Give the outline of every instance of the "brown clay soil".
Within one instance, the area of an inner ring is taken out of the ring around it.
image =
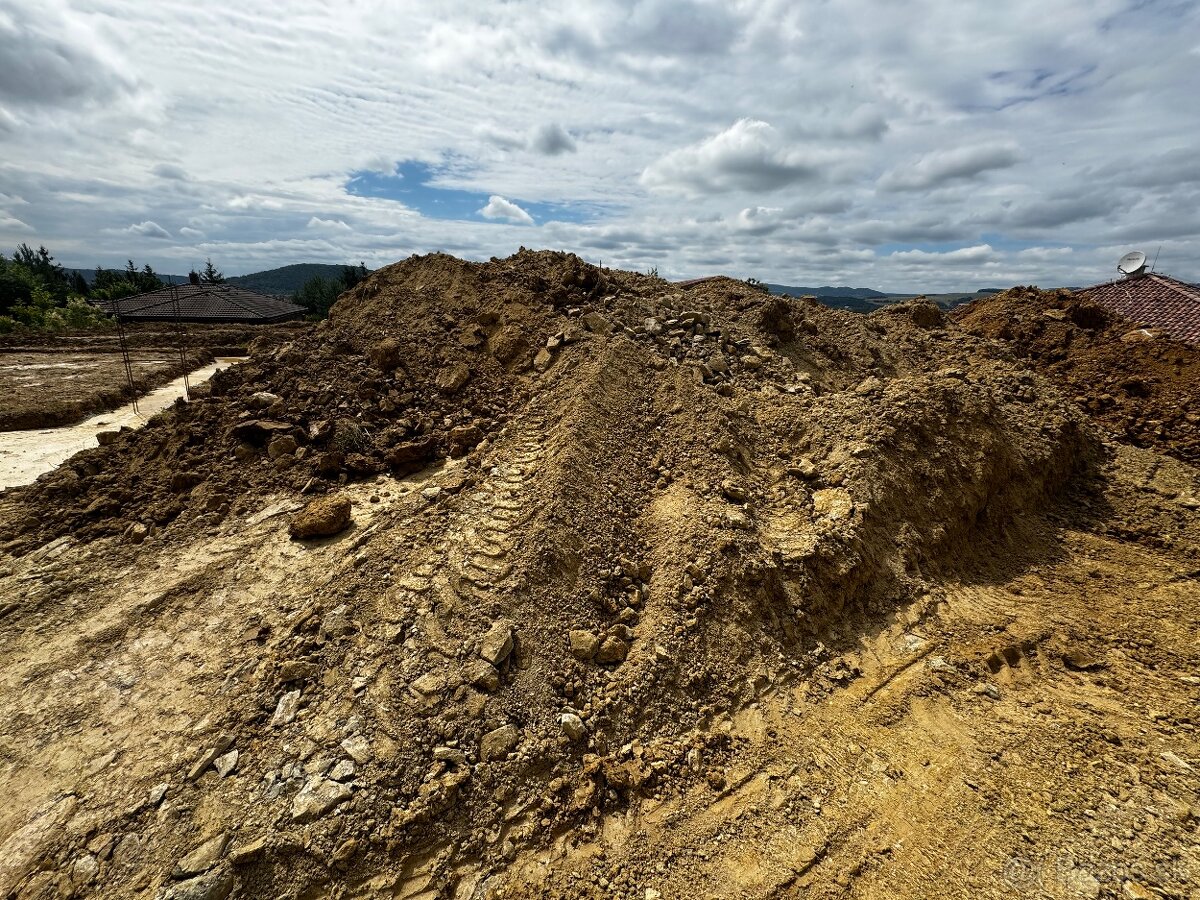
[[[1199,471],[1168,454],[1109,442],[1071,398],[1003,346],[953,327],[932,304],[910,303],[865,317],[769,296],[725,278],[682,289],[654,278],[594,268],[567,254],[525,252],[481,265],[434,255],[383,268],[339,301],[329,322],[212,379],[210,393],[0,499],[0,897],[506,897],[1200,897],[1200,818]]]
[[[132,399],[115,328],[47,333],[25,331],[0,336],[0,431],[37,429],[72,424],[91,414],[116,408]],[[189,324],[181,337],[170,322],[127,325],[126,332],[135,391],[139,396],[211,361],[214,356],[242,356],[250,343],[276,344],[310,327],[301,323],[278,326],[217,326]]]
[[[1152,329],[1143,329],[1089,300],[1065,290],[1041,291],[1035,288],[1017,288],[976,300],[955,310],[951,317],[966,331],[1005,342],[1016,355],[1038,369],[1091,414],[1100,426],[1119,440],[1167,453],[1194,465],[1200,464],[1200,353],[1197,348],[1170,339]]]

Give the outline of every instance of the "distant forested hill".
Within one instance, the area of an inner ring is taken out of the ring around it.
[[[332,280],[340,279],[345,267],[341,265],[317,264],[295,264],[252,274],[228,277],[227,282],[238,286],[268,294],[289,296],[300,290],[308,281],[317,276]]]
[[[767,283],[766,286],[771,293],[784,294],[796,297],[804,296],[856,298],[861,299],[884,298],[892,295],[871,289],[842,286],[831,286],[813,287],[795,286]]]
[[[772,293],[794,296],[815,296],[818,301],[827,306],[857,312],[867,313],[891,304],[911,299],[919,295],[900,293],[887,293],[865,288],[839,287],[802,287],[766,284]],[[982,295],[999,292],[995,287],[972,292],[930,293],[923,296],[944,309],[949,309]]]

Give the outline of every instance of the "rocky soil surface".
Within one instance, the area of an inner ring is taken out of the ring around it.
[[[1018,288],[977,300],[952,312],[955,322],[970,333],[996,339],[1008,345],[1014,353],[1053,381],[1115,438],[1142,447],[1153,448],[1195,465],[1200,464],[1200,355],[1196,348],[1167,338],[1162,332],[1139,327],[1095,303],[1064,290],[1040,291],[1035,288]]]
[[[492,897],[1197,896],[1200,801],[1197,470],[1181,459],[1106,441],[1071,395],[996,343],[953,326],[933,304],[911,303],[864,317],[770,296],[725,278],[682,289],[651,277],[594,268],[567,254],[525,252],[479,265],[435,254],[381,269],[339,301],[329,322],[212,379],[210,393],[0,499],[0,873],[0,897]]]

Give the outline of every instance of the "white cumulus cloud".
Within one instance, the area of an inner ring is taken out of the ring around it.
[[[516,224],[532,225],[535,221],[526,211],[516,204],[498,195],[491,195],[487,204],[478,211],[480,215],[488,219],[505,221]]]
[[[353,229],[343,220],[328,219],[312,216],[308,221],[306,228],[316,230],[330,232],[351,232]]]
[[[817,168],[813,159],[799,148],[788,146],[776,130],[766,121],[744,118],[718,134],[695,144],[672,151],[650,165],[642,173],[641,182],[650,189],[696,194],[708,194],[735,190],[754,191],[772,191],[816,176]]]
[[[129,234],[156,239],[170,239],[171,235],[167,230],[153,221],[147,220],[140,223],[130,225],[126,230]]]

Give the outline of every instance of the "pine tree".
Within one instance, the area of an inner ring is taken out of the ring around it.
[[[210,258],[208,258],[201,276],[201,280],[205,283],[212,284],[222,283],[226,280],[223,275],[215,266]]]

